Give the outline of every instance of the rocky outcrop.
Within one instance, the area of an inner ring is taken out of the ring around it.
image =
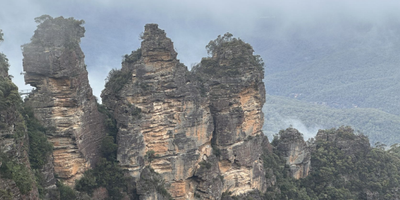
[[[327,142],[333,144],[337,148],[344,152],[346,156],[350,156],[353,159],[357,159],[356,156],[358,154],[364,154],[370,151],[370,145],[368,137],[362,134],[358,135],[354,135],[354,130],[350,127],[346,126],[342,126],[337,129],[323,130],[319,130],[315,138],[315,143],[323,142]]]
[[[197,183],[190,178],[194,175],[199,163],[211,155],[211,142],[213,127],[213,122],[210,112],[208,99],[202,96],[187,68],[176,59],[177,54],[170,39],[166,37],[165,31],[159,29],[155,23],[146,25],[141,48],[126,57],[121,70],[110,73],[109,80],[102,94],[103,102],[114,114],[119,130],[117,139],[118,145],[118,159],[121,165],[127,169],[133,177],[139,177],[142,170],[146,165],[150,165],[155,171],[160,174],[170,186],[169,190],[174,199],[187,199],[193,198],[193,189]],[[126,79],[122,88],[118,88],[118,80]]]
[[[29,144],[28,135],[25,122],[20,112],[21,108],[21,99],[19,96],[17,86],[12,83],[8,73],[8,63],[4,54],[0,53],[0,199],[39,199],[37,187],[34,181],[34,176],[31,170],[28,154]]]
[[[220,152],[218,163],[224,182],[224,186],[223,191],[232,192],[232,195],[238,195],[246,193],[256,189],[261,191],[265,191],[265,175],[262,163],[260,157],[262,153],[262,133],[261,129],[264,122],[262,107],[265,101],[265,87],[262,81],[263,77],[263,65],[262,61],[258,56],[254,56],[252,47],[248,44],[239,39],[234,38],[228,33],[223,36],[219,36],[216,40],[210,42],[207,48],[213,57],[203,59],[199,65],[194,68],[194,72],[201,82],[203,88],[210,99],[210,106],[215,126],[212,141],[214,149],[218,149]]]
[[[262,64],[258,58],[252,55],[253,51],[250,45],[236,39],[226,48],[218,48],[218,52],[211,58],[207,58],[191,72],[176,59],[177,54],[170,39],[166,35],[156,24],[147,24],[143,34],[141,48],[125,56],[121,70],[114,70],[110,72],[105,89],[102,93],[103,102],[113,114],[118,124],[118,158],[120,165],[129,170],[130,175],[139,180],[145,166],[149,166],[165,180],[169,192],[174,199],[220,199],[223,192],[231,192],[234,196],[256,190],[265,191],[265,175],[261,159],[263,139],[261,129],[263,122],[262,106],[265,100],[265,91],[263,81]],[[207,71],[210,67],[218,73]],[[154,191],[151,198],[156,198]],[[211,63],[215,66],[205,66]]]
[[[83,172],[95,163],[100,155],[99,149],[101,144],[102,139],[105,134],[102,116],[98,112],[95,98],[92,94],[92,90],[88,81],[88,76],[84,59],[84,55],[79,46],[80,38],[83,37],[84,29],[81,25],[84,21],[77,21],[72,18],[64,19],[63,17],[53,18],[49,16],[43,16],[37,19],[40,23],[31,40],[32,42],[23,46],[23,56],[24,54],[23,67],[25,72],[25,82],[36,88],[29,97],[27,104],[33,107],[36,118],[40,120],[43,125],[49,129],[48,138],[54,146],[53,157],[54,170],[58,177],[63,180],[69,185],[73,185],[76,179],[82,176]]]
[[[286,164],[290,167],[291,176],[296,179],[304,178],[308,176],[310,170],[311,164],[311,153],[310,148],[304,140],[303,135],[297,130],[293,128],[289,128],[285,130],[282,130],[279,134],[280,136],[278,144],[276,145],[276,149],[280,154],[286,160]]]

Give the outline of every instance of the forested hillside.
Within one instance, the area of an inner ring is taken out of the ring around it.
[[[367,22],[356,18],[345,20],[340,20],[327,24],[322,20],[302,26],[288,26],[285,30],[275,31],[282,34],[263,35],[256,39],[264,41],[256,44],[256,49],[260,49],[265,62],[265,82],[267,94],[272,95],[267,98],[266,111],[266,127],[277,126],[277,122],[283,121],[279,118],[295,118],[301,121],[309,128],[329,128],[341,125],[351,125],[368,135],[372,143],[378,141],[386,143],[398,142],[398,121],[400,114],[400,96],[398,92],[400,88],[400,70],[399,66],[400,60],[400,36],[399,22],[393,18],[387,17],[380,21],[372,20]],[[270,24],[268,28],[280,30],[277,24]],[[272,130],[276,133],[279,129],[287,127],[282,125]],[[296,101],[289,101],[289,99],[296,99]],[[301,102],[307,102],[312,104],[305,104]],[[265,26],[259,30],[265,30]]]
[[[396,143],[400,143],[400,138],[398,135],[400,128],[400,117],[397,115],[391,114],[375,108],[343,108],[345,109],[332,108],[326,105],[320,105],[286,97],[270,95],[267,95],[266,102],[263,109],[265,116],[265,121],[263,131],[271,140],[274,134],[278,133],[282,129],[291,126],[298,128],[303,134],[304,132],[306,138],[314,137],[318,129],[327,129],[347,125],[351,126],[356,130],[368,136],[371,143],[372,144],[379,142],[389,145]]]
[[[264,199],[290,199],[307,200],[320,199],[333,200],[368,199],[391,200],[400,198],[397,191],[400,178],[398,175],[400,162],[399,155],[399,146],[392,146],[389,150],[385,151],[382,147],[372,148],[369,145],[368,138],[362,135],[355,134],[351,128],[347,127],[341,127],[337,129],[323,130],[319,131],[315,139],[309,146],[311,153],[311,168],[308,177],[296,180],[289,176],[291,167],[287,159],[285,167],[281,166],[285,164],[285,156],[279,149],[280,144],[292,141],[294,137],[301,137],[301,133],[294,129],[290,128],[279,132],[279,136],[275,138],[272,144],[274,148],[273,153],[264,154],[264,163],[269,167],[273,169],[277,183],[276,185],[280,190],[276,188],[270,188],[264,195]]]

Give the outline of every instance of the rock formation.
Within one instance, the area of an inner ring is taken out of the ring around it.
[[[297,129],[290,128],[281,131],[279,135],[280,135],[279,141],[276,147],[277,151],[286,159],[286,164],[289,165],[291,174],[295,179],[298,179],[307,177],[309,173],[311,165],[311,155],[310,148],[304,140],[303,136]]]
[[[52,143],[54,147],[53,155],[54,159],[54,170],[60,179],[65,180],[66,184],[73,185],[75,180],[79,178],[83,172],[95,163],[100,155],[99,150],[102,138],[105,133],[102,117],[98,111],[95,97],[92,94],[92,90],[89,85],[87,72],[84,60],[84,55],[79,46],[80,39],[83,35],[85,30],[80,25],[84,22],[75,20],[72,18],[64,19],[63,17],[53,18],[49,16],[43,16],[36,19],[40,23],[30,43],[23,46],[23,68],[25,72],[25,82],[36,88],[26,102],[34,109],[35,117],[39,119],[44,126],[51,130],[48,138]]]
[[[265,101],[265,87],[262,81],[263,77],[263,65],[262,60],[258,57],[253,55],[253,50],[251,46],[239,39],[234,38],[228,33],[223,36],[219,36],[216,40],[210,42],[207,48],[213,57],[203,59],[199,65],[195,67],[194,71],[202,83],[202,85],[210,99],[210,105],[212,116],[214,121],[213,144],[214,149],[220,151],[218,163],[224,182],[223,191],[228,191],[235,195],[246,193],[256,189],[263,191],[265,190],[265,175],[260,157],[262,153],[262,137],[257,137],[263,135],[261,129],[264,122],[262,107]]]
[[[202,64],[191,72],[176,59],[177,54],[170,39],[166,35],[156,24],[149,24],[145,26],[141,48],[125,56],[121,70],[111,70],[105,89],[102,94],[103,102],[113,114],[118,124],[118,158],[120,165],[129,170],[130,175],[139,179],[145,166],[149,166],[162,176],[169,187],[167,188],[174,199],[220,199],[222,192],[231,192],[235,195],[249,192],[257,189],[262,191],[266,189],[262,162],[260,158],[262,151],[262,133],[263,115],[261,109],[265,99],[262,68],[253,53],[251,46],[241,41],[223,49],[218,49],[218,55],[205,59],[217,64],[216,69],[220,67],[228,72],[237,73],[233,76],[223,76],[206,72],[209,67]]]
[[[17,86],[12,83],[8,73],[8,61],[4,54],[0,53],[0,199],[38,199],[38,192],[34,179],[33,173],[30,169],[30,164],[28,156],[29,141],[25,122],[20,112],[21,108],[21,99],[19,96]],[[20,181],[23,177],[24,181]]]
[[[213,121],[210,114],[208,98],[202,97],[187,68],[176,59],[177,54],[170,39],[166,37],[166,33],[153,24],[146,25],[141,48],[126,57],[121,70],[123,74],[129,74],[125,85],[118,91],[110,84],[119,76],[116,71],[113,77],[111,76],[108,84],[102,94],[103,102],[109,109],[113,110],[115,118],[118,123],[118,159],[121,165],[128,169],[132,177],[139,177],[142,170],[146,165],[150,165],[156,172],[162,175],[166,182],[170,183],[170,191],[175,199],[185,199],[193,197],[193,189],[196,183],[191,179],[199,163],[211,155],[211,140],[213,128]]]
[[[353,157],[355,154],[364,152],[368,152],[370,148],[370,144],[368,139],[366,136],[362,135],[356,135],[355,136],[354,131],[351,127],[347,127],[344,126],[340,127],[336,130],[335,129],[329,130],[319,130],[315,138],[316,143],[317,142],[327,142],[332,143],[336,147],[345,153],[345,155]]]

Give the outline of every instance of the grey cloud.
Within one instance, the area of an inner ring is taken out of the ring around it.
[[[257,54],[262,54],[265,60],[269,60],[267,48],[271,40],[285,41],[288,34],[292,34],[294,29],[301,34],[312,34],[315,30],[323,31],[327,34],[346,34],[346,29],[338,30],[343,21],[354,20],[373,24],[377,24],[389,19],[396,21],[400,19],[400,2],[393,0],[382,1],[338,0],[305,0],[299,1],[289,0],[279,1],[271,0],[263,1],[259,0],[243,1],[213,1],[209,0],[203,1],[174,0],[168,1],[132,1],[128,0],[116,1],[107,0],[87,1],[78,1],[22,0],[20,1],[10,1],[2,5],[2,12],[0,12],[0,26],[5,35],[5,41],[0,45],[0,50],[8,56],[11,66],[10,73],[15,76],[14,80],[21,89],[30,87],[24,85],[23,77],[19,74],[22,70],[22,54],[19,46],[28,42],[36,27],[33,19],[43,14],[49,14],[55,17],[59,16],[72,17],[85,20],[86,34],[82,41],[82,48],[86,56],[86,61],[90,75],[90,79],[95,95],[99,96],[104,84],[104,79],[111,68],[120,68],[121,56],[129,53],[141,46],[138,37],[146,23],[158,23],[162,29],[166,30],[168,36],[173,40],[178,53],[178,58],[188,66],[199,61],[206,55],[205,46],[209,41],[226,32],[230,32],[248,42],[254,46]]]

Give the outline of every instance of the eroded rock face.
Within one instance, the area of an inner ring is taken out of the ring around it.
[[[20,199],[24,200],[33,199],[39,199],[39,196],[36,184],[31,180],[34,180],[34,173],[31,169],[28,153],[29,145],[29,139],[24,119],[20,112],[22,103],[18,93],[18,89],[16,85],[12,83],[8,73],[8,63],[4,54],[0,53],[0,86],[1,84],[0,95],[0,167],[2,168],[0,174],[0,199]],[[19,168],[18,173],[23,175],[29,185],[24,185],[26,191],[22,191],[17,185],[14,178],[11,174],[11,170]]]
[[[36,88],[29,97],[28,104],[33,107],[35,115],[42,123],[46,127],[52,130],[52,134],[47,136],[54,146],[53,156],[54,169],[55,173],[69,185],[73,185],[76,179],[82,176],[83,172],[96,162],[100,154],[99,150],[102,138],[105,134],[102,116],[98,112],[95,98],[92,94],[92,90],[88,81],[88,77],[84,60],[84,55],[79,46],[80,38],[83,37],[84,28],[80,26],[81,22],[70,18],[66,19],[61,17],[57,18],[48,18],[41,23],[32,38],[32,42],[23,46],[23,54],[24,56],[23,65],[25,73],[25,82]]]
[[[195,73],[202,82],[202,85],[210,99],[210,105],[215,127],[213,134],[213,146],[221,152],[218,163],[224,182],[224,186],[223,191],[229,191],[234,195],[238,195],[246,193],[256,189],[261,191],[265,191],[265,174],[260,157],[262,153],[262,141],[261,137],[262,133],[261,129],[264,122],[262,107],[265,101],[265,87],[262,81],[263,77],[263,65],[256,55],[254,57],[252,47],[239,39],[231,39],[231,34],[225,34],[223,37],[219,36],[217,40],[213,41],[208,45],[209,49],[212,54],[212,58],[203,58],[202,62],[194,69]],[[214,48],[212,44],[217,44]]]
[[[123,167],[129,170],[131,176],[136,177],[139,182],[145,166],[151,166],[165,181],[169,192],[174,199],[220,199],[223,192],[232,192],[233,196],[256,190],[265,191],[265,175],[261,159],[263,139],[261,129],[263,122],[262,106],[265,101],[262,67],[253,55],[253,51],[250,45],[240,42],[223,49],[218,49],[213,57],[206,60],[217,68],[221,66],[222,71],[207,73],[208,66],[196,66],[192,73],[176,59],[177,54],[170,39],[166,35],[156,24],[147,24],[145,28],[141,48],[126,56],[121,70],[114,70],[110,73],[106,87],[102,94],[103,102],[113,114],[118,124],[118,160]],[[148,194],[150,199],[158,198],[154,192]]]
[[[213,128],[213,122],[210,112],[208,99],[202,96],[187,68],[176,59],[177,54],[174,50],[173,44],[164,31],[159,29],[156,24],[148,24],[145,29],[141,48],[125,59],[121,70],[122,74],[113,76],[122,76],[127,73],[129,74],[126,83],[119,91],[115,91],[109,82],[102,94],[103,101],[108,108],[113,111],[119,130],[117,139],[118,145],[118,159],[121,165],[127,169],[133,177],[139,177],[142,170],[146,165],[150,165],[157,173],[161,174],[165,181],[170,184],[170,191],[174,199],[184,199],[193,198],[193,188],[196,184],[191,178],[194,174],[199,162],[211,155],[211,140]],[[117,78],[113,78],[108,81],[111,82]]]
[[[309,173],[311,165],[311,157],[310,148],[304,140],[303,135],[297,130],[293,128],[287,128],[289,129],[283,130],[279,133],[280,135],[279,141],[276,148],[280,153],[286,160],[286,164],[289,165],[291,174],[293,178],[298,179],[307,177]]]

